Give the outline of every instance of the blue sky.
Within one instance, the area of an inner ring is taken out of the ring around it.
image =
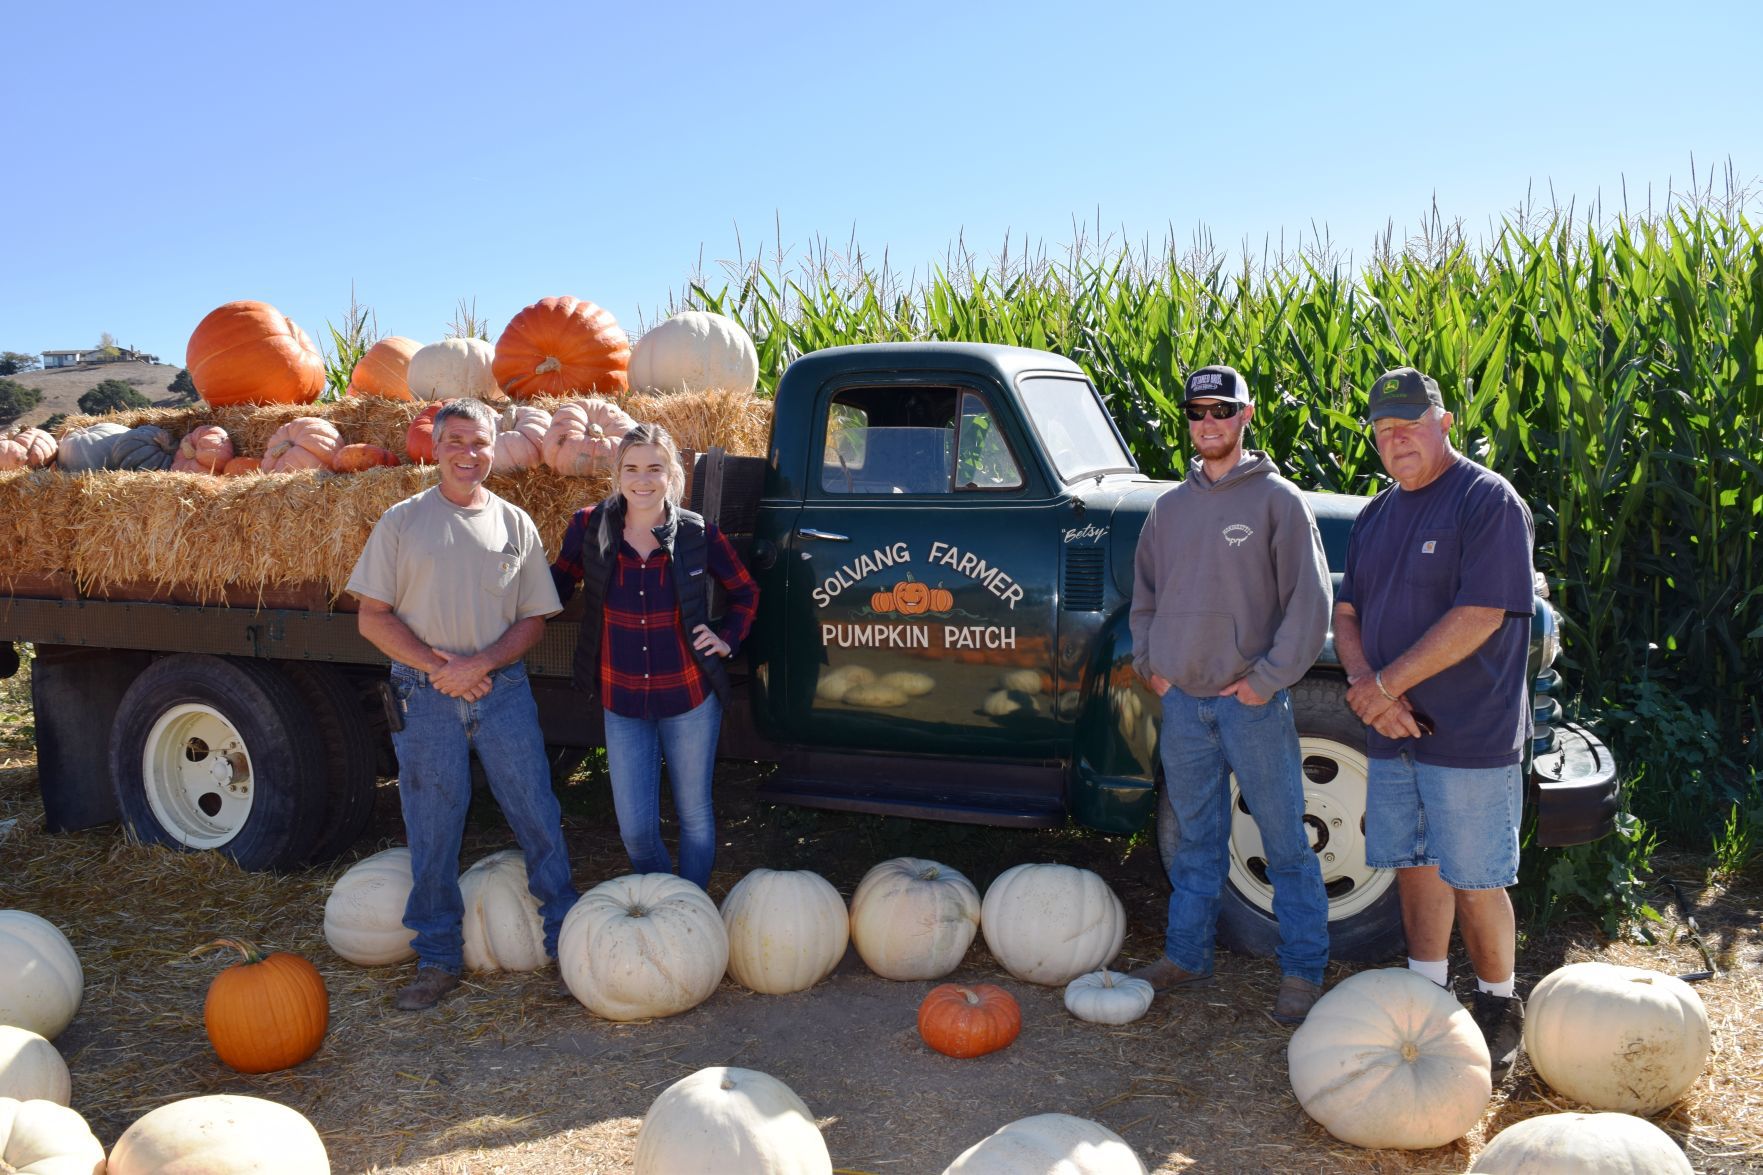
[[[0,203],[0,350],[89,346],[101,331],[179,363],[191,328],[210,308],[237,297],[272,301],[319,339],[356,292],[386,332],[438,340],[459,298],[474,298],[494,337],[517,309],[548,294],[573,294],[608,306],[628,327],[657,313],[697,269],[778,243],[799,260],[811,240],[858,241],[905,272],[938,263],[958,235],[984,259],[1010,238],[1063,246],[1077,220],[1134,238],[1189,240],[1200,225],[1228,247],[1326,226],[1337,244],[1363,253],[1386,221],[1412,228],[1431,204],[1479,229],[1535,190],[1618,206],[1626,176],[1631,206],[1728,159],[1747,180],[1763,172],[1763,10],[1752,0],[1656,4],[976,4],[519,5],[399,4],[13,4],[0,19],[0,121],[9,160]]]

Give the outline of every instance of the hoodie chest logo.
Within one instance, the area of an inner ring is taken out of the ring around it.
[[[1231,546],[1240,546],[1255,533],[1248,525],[1239,523],[1226,526],[1222,532],[1223,536]]]

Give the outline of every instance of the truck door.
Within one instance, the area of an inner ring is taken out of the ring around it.
[[[952,381],[948,386],[868,385],[829,388],[817,406],[819,467],[810,467],[809,485],[786,551],[788,605],[786,723],[792,741],[845,749],[1049,759],[1059,748],[1054,648],[1057,504],[1035,486],[1021,450],[1027,439],[1011,436],[999,411],[1000,390]]]

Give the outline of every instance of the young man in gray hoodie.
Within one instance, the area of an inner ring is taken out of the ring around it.
[[[1272,1014],[1280,1023],[1301,1023],[1320,994],[1329,951],[1327,903],[1320,866],[1308,839],[1298,740],[1288,688],[1307,673],[1324,644],[1331,602],[1326,560],[1314,518],[1302,494],[1279,474],[1270,456],[1243,447],[1243,432],[1254,412],[1245,381],[1231,366],[1199,368],[1187,379],[1183,405],[1197,453],[1186,479],[1156,501],[1138,540],[1130,621],[1136,670],[1163,702],[1160,751],[1177,830],[1164,958],[1133,972],[1160,991],[1212,984],[1214,942],[1231,832],[1230,776],[1233,772],[1261,836],[1281,938],[1278,954],[1283,976]]]

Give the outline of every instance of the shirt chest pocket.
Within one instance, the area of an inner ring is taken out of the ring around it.
[[[497,597],[505,595],[514,583],[520,568],[520,556],[510,553],[492,553],[484,556],[480,578],[480,586],[485,593]]]
[[[1412,541],[1413,546],[1406,556],[1406,581],[1416,587],[1434,588],[1454,585],[1457,578],[1460,560],[1460,541],[1458,532],[1452,529],[1420,531]]]

